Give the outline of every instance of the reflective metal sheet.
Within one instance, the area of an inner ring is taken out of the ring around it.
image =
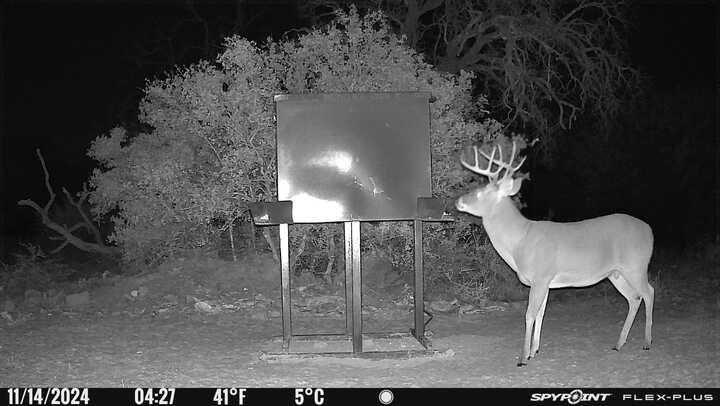
[[[291,200],[293,204],[293,220],[297,223],[335,222],[344,221],[408,220],[417,217],[417,198],[431,196],[430,177],[429,92],[394,93],[346,93],[276,96],[278,173],[278,200]]]

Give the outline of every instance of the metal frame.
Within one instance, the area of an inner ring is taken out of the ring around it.
[[[344,224],[346,323],[344,334],[316,335],[292,335],[291,293],[289,261],[289,225],[293,223],[293,202],[289,200],[273,202],[261,202],[250,204],[250,209],[256,225],[279,225],[282,310],[282,352],[261,353],[261,359],[305,358],[322,356],[376,358],[406,358],[420,356],[436,355],[441,352],[431,348],[431,343],[425,336],[425,326],[430,320],[425,321],[424,294],[423,223],[427,221],[453,221],[446,210],[447,203],[434,198],[417,196],[415,215],[409,214],[413,208],[404,207],[402,219],[413,221],[414,231],[414,324],[409,333],[364,334],[362,330],[362,271],[360,245],[361,237],[361,221],[402,220],[392,211],[382,211],[381,218],[373,220],[357,213],[351,213],[350,217],[318,219],[318,222],[342,221]],[[363,351],[363,338],[378,336],[404,338],[414,337],[423,349],[390,351]],[[353,351],[312,353],[293,352],[293,342],[318,339],[351,341]],[[421,188],[413,190],[407,198],[414,199],[413,194],[430,194],[429,185],[427,189]],[[316,98],[353,97],[353,94],[342,95],[330,94],[311,96]],[[425,175],[429,177],[431,170],[431,162],[427,162],[427,167],[421,165]],[[403,122],[398,127],[417,132],[418,128],[404,126]],[[282,95],[275,98],[276,102],[284,100],[292,96]],[[374,157],[365,150],[365,157]],[[297,221],[309,222],[300,216]],[[381,92],[372,97],[384,97]],[[334,142],[334,138],[327,138],[330,143]],[[298,97],[309,98],[307,94]],[[428,93],[421,96],[430,98]],[[423,160],[430,158],[423,156]],[[369,178],[374,184],[373,178]]]
[[[261,352],[260,358],[268,360],[275,359],[324,357],[322,356],[372,358],[407,358],[439,355],[441,351],[432,349],[432,344],[425,334],[425,326],[430,320],[425,321],[424,294],[423,221],[452,221],[445,211],[438,215],[438,200],[423,198],[418,201],[419,212],[423,217],[414,220],[414,326],[409,333],[378,333],[370,334],[362,332],[362,275],[360,245],[360,221],[344,222],[346,321],[345,334],[292,335],[290,272],[289,265],[289,223],[279,224],[281,283],[282,326],[283,330],[281,352]],[[363,338],[370,337],[399,338],[413,336],[424,349],[420,350],[374,351],[363,351]],[[292,342],[312,339],[335,340],[349,340],[352,344],[352,352],[327,352],[313,353],[291,352]],[[251,208],[256,223],[260,225],[272,225],[273,218],[266,215],[273,210],[262,209],[277,204],[284,204],[291,212],[291,203],[285,202],[255,203]],[[435,205],[434,209],[427,210],[429,204]]]
[[[365,351],[359,352],[345,351],[323,352],[261,352],[258,357],[262,360],[266,360],[270,361],[275,360],[306,359],[327,357],[344,358],[381,359],[408,359],[417,357],[436,356],[441,356],[453,353],[448,350],[435,350],[427,348],[420,350],[415,349],[407,350],[383,351]],[[294,335],[292,337],[294,342],[311,341],[319,339],[326,341],[348,341],[352,338],[342,334],[320,334],[316,335]],[[408,333],[365,333],[362,337],[369,338],[402,338],[415,337]]]

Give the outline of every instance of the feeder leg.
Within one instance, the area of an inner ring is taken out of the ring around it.
[[[289,241],[288,224],[279,224],[280,246],[281,268],[281,284],[282,298],[281,303],[282,309],[283,331],[283,352],[289,351],[290,341],[292,335],[291,330],[291,306],[290,283],[289,256]]]
[[[415,318],[413,334],[422,345],[426,346],[424,334],[424,273],[423,250],[423,221],[415,219],[414,222],[414,285],[414,310]]]
[[[352,233],[352,287],[353,329],[352,333],[353,341],[353,352],[358,353],[362,352],[362,337],[361,288],[361,269],[360,246],[360,221],[353,221],[351,225]]]
[[[344,222],[345,260],[345,299],[346,307],[345,311],[346,317],[346,334],[349,338],[353,336],[353,309],[352,304],[353,284],[353,273],[352,228],[351,222]]]

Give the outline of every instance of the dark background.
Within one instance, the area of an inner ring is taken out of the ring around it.
[[[47,198],[42,171],[35,154],[35,147],[42,150],[56,190],[65,185],[70,191],[78,191],[93,169],[93,163],[85,154],[91,140],[116,125],[136,126],[137,104],[146,80],[156,77],[174,63],[186,65],[219,50],[217,40],[234,30],[251,39],[260,41],[269,35],[276,36],[306,23],[297,15],[293,1],[265,1],[250,5],[244,11],[242,26],[233,26],[239,11],[231,4],[205,2],[195,12],[214,23],[207,27],[192,20],[193,16],[174,2],[142,2],[82,1],[53,2],[11,1],[1,8],[2,45],[1,52],[2,113],[0,151],[0,225],[3,235],[2,255],[12,248],[12,241],[30,236],[33,214],[30,209],[16,207],[18,199],[30,198],[42,204]],[[694,215],[702,216],[704,228],[697,235],[717,235],[717,46],[717,11],[711,2],[676,1],[642,1],[635,4],[632,17],[631,57],[633,63],[652,79],[654,89],[659,93],[691,88],[711,92],[709,103],[702,103],[702,111],[694,112],[712,120],[712,133],[703,135],[707,141],[699,144],[705,155],[711,154],[713,163],[693,176],[699,177],[691,186],[707,188],[710,201],[700,205]],[[556,220],[597,214],[589,209],[584,213],[582,198],[571,190],[561,197],[553,193],[539,193],[536,186],[528,196],[529,215],[553,210]],[[673,239],[672,228],[687,220],[674,214],[683,208],[682,190],[677,199],[653,202],[652,227],[665,230],[660,233],[667,243],[692,244],[692,233]],[[171,28],[180,34],[174,41],[208,34],[208,46],[173,55],[151,54],[156,32]],[[661,182],[667,174],[657,171],[654,186],[672,188],[674,184]],[[670,111],[681,117],[683,102],[679,101]],[[644,218],[643,207],[634,205],[631,214]],[[552,170],[539,177],[543,179],[552,179]],[[678,137],[696,137],[700,135],[687,133]],[[647,154],[648,150],[637,150],[637,154]]]

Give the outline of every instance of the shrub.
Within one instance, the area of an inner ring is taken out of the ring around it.
[[[93,141],[89,154],[101,164],[91,178],[93,189],[91,200],[96,214],[114,213],[115,232],[111,238],[122,247],[125,259],[151,261],[166,256],[179,249],[206,245],[212,232],[210,224],[220,219],[223,226],[246,215],[248,201],[275,200],[275,184],[273,96],[282,93],[352,92],[369,91],[427,91],[432,94],[431,113],[432,185],[435,196],[443,198],[453,197],[466,189],[473,174],[462,169],[456,159],[463,144],[491,141],[501,135],[502,125],[486,116],[484,97],[472,98],[471,90],[472,75],[465,72],[455,75],[437,71],[392,33],[383,15],[377,12],[361,17],[352,9],[347,13],[340,13],[328,26],[314,29],[295,39],[269,40],[261,46],[237,36],[228,38],[215,64],[204,62],[177,70],[165,79],[148,82],[140,108],[141,120],[152,127],[152,131],[131,136],[121,127]],[[412,242],[411,228],[400,222],[364,227],[364,249],[382,251],[397,265],[409,265]],[[325,256],[324,265],[329,261],[327,234],[336,235],[325,225],[291,226],[291,244],[296,251],[303,243],[303,255],[316,256],[314,260],[298,256],[296,264],[320,264],[319,257]],[[431,224],[437,232],[426,233],[426,247],[441,247],[443,252],[472,253],[472,241],[462,241],[471,225],[462,218],[452,227]],[[442,266],[438,263],[428,262],[430,268]]]

